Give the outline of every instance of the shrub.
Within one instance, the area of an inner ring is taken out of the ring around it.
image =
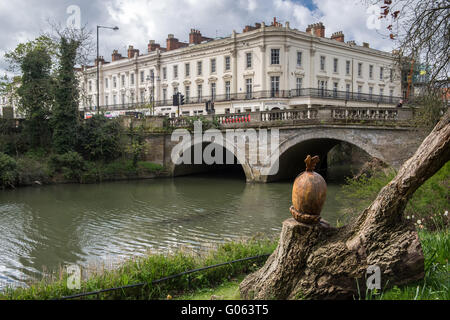
[[[15,184],[17,180],[17,164],[15,160],[11,157],[3,153],[0,153],[0,184],[3,188],[8,187],[14,187]]]
[[[52,156],[50,161],[53,168],[56,172],[61,172],[66,179],[73,179],[80,180],[83,172],[85,169],[85,162],[83,158],[78,152],[71,151],[61,155],[56,155]]]
[[[77,150],[83,155],[86,160],[93,161],[99,161],[109,162],[118,158],[122,155],[123,151],[121,140],[122,138],[122,128],[120,124],[117,120],[108,119],[102,115],[97,115],[87,120],[80,126],[80,138],[78,142]]]
[[[41,159],[37,159],[26,157],[17,159],[17,167],[18,181],[20,185],[29,185],[36,181],[43,182],[47,182],[54,172],[49,168],[47,163]]]

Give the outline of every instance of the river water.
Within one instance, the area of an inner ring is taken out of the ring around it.
[[[16,285],[31,277],[40,278],[44,270],[56,270],[60,267],[69,264],[85,265],[117,260],[147,253],[153,250],[165,252],[183,247],[199,250],[211,244],[254,235],[260,233],[267,235],[279,234],[282,221],[290,217],[292,183],[246,184],[244,180],[233,177],[190,176],[173,179],[162,179],[107,183],[91,185],[60,185],[22,188],[15,190],[0,191],[0,288],[6,284]],[[339,204],[336,200],[340,189],[338,184],[329,184],[326,203],[321,216],[334,225],[338,216]]]

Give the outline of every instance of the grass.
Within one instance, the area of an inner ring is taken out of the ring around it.
[[[444,212],[448,210],[448,206],[450,202],[450,162],[447,162],[437,173],[430,178],[417,190],[409,201],[404,212],[405,217],[414,220],[419,228],[424,228],[428,230],[438,230],[445,229],[449,224],[448,214],[444,216]],[[381,172],[377,172],[370,177],[362,176],[359,180],[348,179],[346,184],[342,188],[342,195],[339,200],[344,204],[352,203],[352,206],[344,206],[341,220],[348,221],[350,217],[357,215],[365,209],[376,197],[381,189],[390,182],[396,173],[393,170],[387,174]]]
[[[154,280],[197,268],[262,254],[271,253],[275,248],[278,241],[271,239],[249,239],[245,241],[236,241],[223,244],[201,255],[195,254],[190,251],[182,250],[172,254],[152,254],[145,257],[125,261],[119,268],[93,273],[81,283],[81,289],[76,291],[67,288],[67,274],[63,273],[51,275],[38,282],[32,283],[26,288],[10,288],[0,294],[0,299],[31,300],[53,299],[82,292],[87,292],[144,282],[148,285],[134,289],[121,290],[104,293],[98,296],[86,297],[90,299],[165,299],[168,293],[175,295],[192,290],[214,287],[242,274],[254,271],[265,262],[265,258],[256,260],[231,264],[191,274],[189,279],[186,275],[155,285],[149,284]]]
[[[423,280],[400,287],[396,286],[388,290],[374,294],[367,295],[366,299],[383,300],[450,300],[450,267],[449,263],[450,253],[450,238],[448,230],[443,231],[420,231],[419,234],[425,258],[425,276]],[[188,292],[173,299],[182,300],[208,300],[212,299],[223,300],[236,300],[240,299],[239,290],[239,285],[246,275],[241,275],[214,288],[205,288],[198,290]]]

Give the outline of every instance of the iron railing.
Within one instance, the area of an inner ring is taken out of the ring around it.
[[[245,100],[243,101],[249,101],[257,99],[277,99],[308,98],[315,98],[336,100],[368,102],[380,104],[397,104],[402,97],[380,95],[352,92],[325,89],[309,88],[301,88],[303,89],[281,90],[276,90],[256,91],[249,93],[233,93],[218,95],[212,95],[197,97],[185,97],[185,104],[203,104],[209,101],[220,102]],[[144,108],[153,105],[154,107],[173,106],[172,98],[163,100],[158,100],[151,103],[145,102],[139,102],[125,103],[110,105],[105,105],[100,107],[101,110],[124,110]],[[86,107],[85,110],[96,111],[95,107]]]

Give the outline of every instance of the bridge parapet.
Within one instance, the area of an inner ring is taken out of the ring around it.
[[[380,125],[393,124],[397,126],[409,126],[409,121],[413,116],[413,110],[410,108],[377,108],[344,107],[327,106],[323,107],[303,108],[291,109],[253,112],[211,115],[202,116],[202,118],[215,123],[222,128],[247,127],[282,126],[287,126],[307,124],[326,124],[330,123],[349,124],[361,123],[373,125]],[[189,127],[197,117],[180,117],[168,119],[168,126],[178,128]]]

